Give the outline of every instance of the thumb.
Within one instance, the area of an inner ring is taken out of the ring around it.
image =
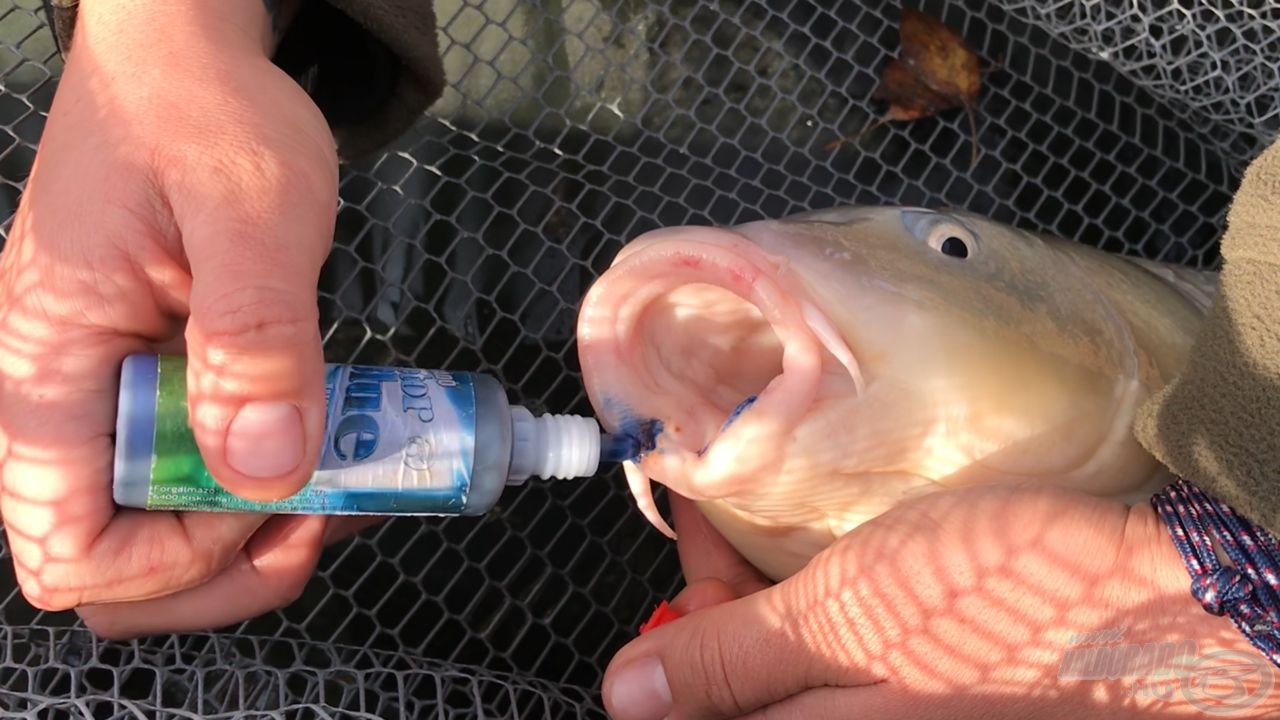
[[[823,604],[801,602],[801,598],[817,599],[814,593],[795,592],[794,581],[810,584],[802,573],[780,584],[722,604],[708,607],[642,635],[620,651],[606,671],[602,689],[607,710],[613,720],[705,720],[739,717],[813,688],[828,685],[853,685],[874,682],[875,678],[825,658],[805,641],[810,636],[803,629],[815,625],[806,609]]]
[[[183,243],[191,268],[190,314],[186,334],[188,357],[188,398],[194,435],[210,474],[229,491],[250,500],[270,501],[293,495],[311,478],[320,457],[325,418],[324,363],[319,324],[317,289],[320,270],[332,242],[337,192],[335,175],[329,197],[315,191],[274,202],[221,203],[217,211],[202,214],[183,228]]]

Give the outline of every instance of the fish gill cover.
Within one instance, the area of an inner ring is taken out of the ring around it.
[[[859,131],[886,110],[872,95],[899,47],[900,5],[894,2],[791,0],[566,0],[542,5],[511,0],[437,0],[440,40],[450,87],[428,116],[386,153],[342,170],[335,244],[318,295],[328,360],[493,372],[532,411],[589,413],[581,387],[573,335],[579,298],[626,240],[655,227],[687,223],[727,224],[849,202],[952,206],[1125,253],[1212,267],[1228,204],[1243,167],[1280,129],[1280,9],[1190,0],[1144,14],[1144,4],[1083,3],[1072,0],[933,1],[913,5],[954,29],[986,64],[1004,57],[1001,68],[982,77],[975,137],[963,110],[887,124],[833,150],[822,146]],[[0,570],[6,596],[0,606],[0,708],[15,713],[59,708],[108,718],[136,715],[228,717],[247,710],[280,717],[299,710],[453,717],[602,718],[597,689],[607,660],[681,583],[675,548],[638,514],[620,474],[594,482],[529,484],[511,491],[486,519],[396,519],[326,551],[315,576],[295,604],[218,633],[159,637],[135,643],[97,643],[67,615],[35,611],[18,592],[9,561]],[[11,219],[61,70],[39,0],[0,0],[0,213]]]

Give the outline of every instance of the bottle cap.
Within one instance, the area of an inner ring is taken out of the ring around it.
[[[568,479],[593,476],[598,470],[601,451],[601,430],[595,418],[572,415],[542,415],[536,417],[524,407],[514,405],[511,409],[513,437],[512,442],[512,455],[507,484],[518,484],[533,476],[549,479]]]

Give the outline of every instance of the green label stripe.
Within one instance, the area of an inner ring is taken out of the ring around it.
[[[181,356],[161,356],[158,369],[155,437],[147,508],[157,510],[178,510],[183,509],[258,512],[285,512],[289,511],[322,512],[324,508],[315,506],[324,499],[304,490],[284,500],[268,503],[245,500],[223,489],[213,478],[205,465],[189,423],[186,378],[186,359]]]

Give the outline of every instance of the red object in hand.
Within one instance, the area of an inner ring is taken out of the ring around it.
[[[650,617],[639,629],[639,633],[641,634],[682,617],[682,615],[671,608],[664,599],[656,608]]]

